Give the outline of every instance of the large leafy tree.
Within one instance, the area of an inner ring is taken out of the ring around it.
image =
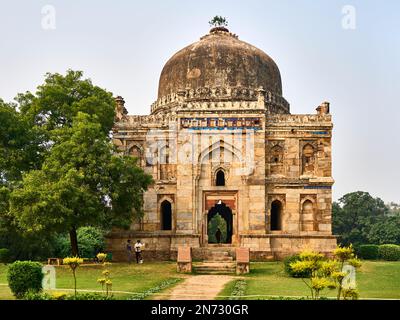
[[[351,243],[356,244],[369,242],[368,234],[372,226],[385,218],[388,212],[388,208],[380,198],[374,198],[367,192],[358,191],[356,192],[349,193],[340,198],[338,203],[333,203],[333,233],[339,235],[340,242],[347,245]]]
[[[27,92],[17,96],[18,107],[0,101],[0,189],[0,228],[7,231],[8,235],[14,234],[27,239],[48,236],[57,233],[69,232],[73,254],[78,254],[76,231],[79,227],[88,225],[104,227],[118,226],[125,227],[129,225],[133,214],[141,215],[142,193],[151,182],[151,178],[136,166],[135,159],[129,157],[116,155],[110,140],[110,131],[113,125],[115,113],[115,102],[111,93],[95,85],[88,79],[83,79],[83,72],[68,70],[66,75],[46,73],[44,84],[38,87],[35,93]]]
[[[133,212],[140,216],[142,205],[142,193],[152,181],[150,176],[137,167],[134,159],[130,157],[112,154],[114,149],[97,116],[79,112],[73,119],[71,126],[52,130],[52,137],[53,145],[40,170],[32,170],[23,176],[22,187],[14,190],[11,195],[11,212],[17,219],[20,226],[28,232],[61,232],[69,230],[72,255],[78,255],[77,228],[90,225],[102,227],[119,226],[126,227],[131,222]]]

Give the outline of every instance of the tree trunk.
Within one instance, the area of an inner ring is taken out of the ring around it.
[[[69,233],[70,234],[70,238],[71,250],[72,256],[79,256],[78,244],[76,228],[72,228]]]

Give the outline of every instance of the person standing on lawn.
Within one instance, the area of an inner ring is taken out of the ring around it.
[[[138,241],[136,242],[134,247],[135,249],[136,259],[137,263],[143,263],[143,260],[141,254],[143,245],[140,240],[136,240]]]
[[[128,263],[131,264],[132,258],[132,248],[131,241],[129,238],[127,241],[126,248]]]

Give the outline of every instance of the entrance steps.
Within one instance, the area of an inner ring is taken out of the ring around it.
[[[234,259],[234,248],[229,246],[223,247],[220,245],[213,247],[208,246],[205,257],[204,262],[194,263],[193,268],[196,273],[205,274],[234,274],[236,271],[236,263]]]
[[[208,255],[205,260],[207,262],[222,262],[220,261],[229,262],[233,262],[233,258],[228,251],[218,250],[210,250]]]
[[[201,274],[234,274],[236,270],[236,263],[234,262],[217,262],[213,261],[215,262],[204,262],[195,264],[194,267],[195,272]]]

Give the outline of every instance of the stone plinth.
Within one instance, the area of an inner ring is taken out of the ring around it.
[[[249,248],[248,248],[241,247],[236,249],[236,274],[246,274],[250,272],[250,252]]]
[[[191,247],[178,247],[177,266],[177,272],[181,272],[188,273],[192,272],[192,262]]]

